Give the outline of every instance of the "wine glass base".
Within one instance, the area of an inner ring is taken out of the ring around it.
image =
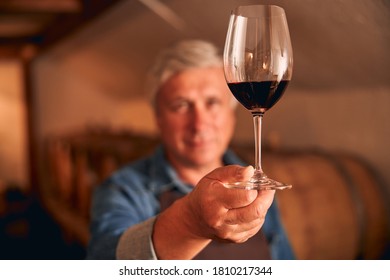
[[[228,183],[224,183],[224,186],[227,188],[243,189],[250,190],[281,190],[293,188],[291,184],[286,184],[267,178],[266,179],[259,181],[247,181]]]

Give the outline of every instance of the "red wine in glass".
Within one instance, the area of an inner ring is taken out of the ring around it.
[[[238,101],[247,109],[251,111],[258,110],[264,113],[264,112],[272,107],[282,96],[289,82],[288,80],[283,80],[279,82],[277,81],[248,82],[244,82],[228,83],[228,87]]]

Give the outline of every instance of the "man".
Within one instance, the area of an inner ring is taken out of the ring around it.
[[[223,182],[249,179],[253,172],[253,167],[241,167],[242,163],[228,148],[234,130],[235,120],[234,108],[236,103],[225,82],[221,58],[216,48],[208,42],[194,40],[181,42],[166,50],[160,55],[152,72],[150,86],[157,124],[160,132],[162,144],[154,154],[129,165],[120,170],[95,190],[93,201],[91,230],[92,236],[88,251],[88,259],[188,259],[261,258],[290,259],[294,257],[291,248],[280,221],[277,206],[273,203],[274,191],[265,191],[230,189],[224,187]]]

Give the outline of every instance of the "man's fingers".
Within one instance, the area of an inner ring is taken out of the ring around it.
[[[258,192],[256,190],[234,189],[230,189],[223,186],[223,183],[213,180],[209,186],[209,191],[213,192],[213,196],[218,200],[221,206],[228,210],[237,208],[241,208],[247,206],[253,202],[257,197]],[[206,180],[212,180],[207,178],[206,178]]]
[[[223,183],[228,182],[240,181],[245,180],[249,180],[253,173],[253,166],[243,167],[236,165],[224,166],[226,167],[219,168],[211,172],[205,176],[204,180],[209,180],[213,181],[210,186],[215,190],[210,190],[218,192],[222,204],[226,209],[230,209],[244,207],[250,204],[256,199],[257,195],[257,190],[229,189],[224,187]]]
[[[229,165],[219,168],[218,168],[206,175],[206,179],[207,178],[214,180],[217,180],[223,183],[233,182],[240,181],[249,180],[249,179],[253,174],[254,170],[252,166],[243,167],[238,165]]]
[[[260,229],[264,222],[265,221],[259,219],[246,224],[240,225],[225,225],[225,227],[219,231],[216,232],[216,237],[220,240],[238,243],[244,242],[245,241],[257,233]]]
[[[238,224],[249,223],[254,220],[260,219],[264,219],[267,212],[274,198],[275,191],[268,190],[266,191],[262,191],[258,194],[256,199],[252,203],[245,207],[238,208],[232,209],[227,212],[225,222],[233,225]]]

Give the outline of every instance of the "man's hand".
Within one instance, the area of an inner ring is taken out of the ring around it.
[[[264,191],[236,189],[229,189],[223,186],[223,182],[232,182],[240,180],[248,180],[253,174],[253,167],[227,166],[216,169],[204,177],[187,197],[189,210],[191,214],[193,222],[192,232],[200,236],[212,239],[216,239],[239,243],[244,242],[259,231],[264,222],[265,216],[274,198],[274,191]]]
[[[275,192],[270,190],[264,191],[225,188],[223,182],[233,182],[239,180],[248,180],[253,174],[253,167],[242,167],[234,165],[217,168],[201,179],[192,192],[177,201],[158,216],[155,224],[153,238],[156,253],[160,259],[191,259],[213,240],[238,243],[244,242],[257,233],[263,225],[267,211],[272,203]]]

